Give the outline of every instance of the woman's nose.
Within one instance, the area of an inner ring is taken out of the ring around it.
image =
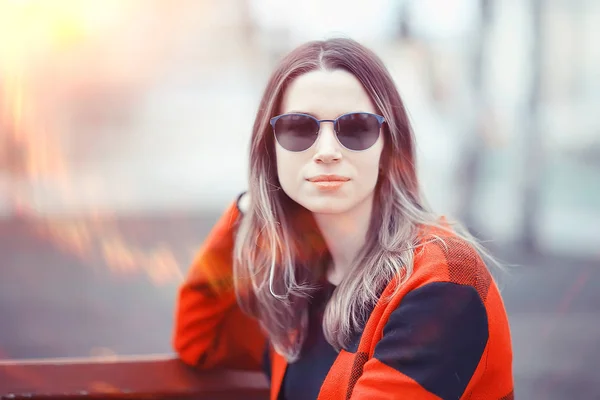
[[[315,148],[315,153],[313,157],[313,160],[318,163],[322,163],[326,164],[331,163],[338,162],[342,157],[340,145],[336,137],[336,134],[334,130],[333,124],[329,122],[321,123],[321,127]]]

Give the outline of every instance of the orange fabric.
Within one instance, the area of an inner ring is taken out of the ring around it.
[[[346,390],[348,389],[351,377],[353,366],[356,358],[356,354],[348,352],[342,349],[325,379],[319,395],[319,400],[330,400],[340,398],[341,392],[329,390],[323,390],[323,388],[336,387]]]
[[[271,383],[270,400],[277,400],[281,387],[287,366],[287,362],[285,358],[278,353],[271,349],[271,373],[272,377],[271,379]]]
[[[257,321],[244,314],[238,306],[232,284],[232,272],[234,233],[234,226],[239,216],[236,205],[232,204],[213,228],[192,264],[186,280],[179,291],[175,317],[174,348],[184,362],[203,369],[226,368],[260,370],[263,351],[266,341]]]
[[[388,303],[382,300],[375,306],[365,327],[356,352],[341,351],[324,381],[319,396],[319,400],[348,399],[416,399],[425,400],[438,398],[412,379],[374,357],[375,347],[382,338],[384,326],[407,294],[414,290],[435,282],[448,282],[471,287],[476,290],[487,313],[488,338],[483,354],[461,398],[470,400],[513,399],[512,350],[508,319],[497,286],[480,257],[470,245],[446,232],[431,232],[442,237],[446,243],[430,242],[415,252],[413,274]],[[240,215],[233,204],[211,232],[194,263],[186,281],[179,292],[174,345],[182,360],[203,369],[219,367],[259,369],[266,340],[257,322],[243,314],[237,305],[231,284],[233,239],[234,223]],[[285,359],[271,350],[271,400],[275,400],[281,388],[287,365]],[[393,282],[384,290],[384,296],[392,293]]]
[[[415,400],[437,400],[440,398],[429,392],[408,376],[399,373],[391,367],[380,362],[376,358],[372,358],[365,363],[362,374],[352,392],[351,399],[392,399]],[[341,398],[339,396],[330,398]]]
[[[415,254],[413,274],[389,303],[379,302],[371,314],[364,331],[355,357],[350,359],[344,355],[344,365],[333,364],[335,368],[348,370],[348,366],[360,371],[360,376],[351,390],[351,396],[347,397],[349,387],[353,383],[348,381],[346,376],[335,379],[328,379],[337,374],[333,367],[321,390],[319,399],[421,399],[425,400],[439,398],[425,390],[410,378],[372,357],[377,342],[381,339],[384,326],[390,315],[398,306],[406,294],[415,289],[432,282],[453,282],[473,286],[481,294],[488,316],[489,339],[486,348],[478,366],[461,399],[478,400],[500,399],[508,400],[513,398],[512,354],[511,340],[508,321],[503,303],[496,285],[483,262],[472,247],[456,238],[437,232],[445,240],[447,247],[439,244],[427,244]],[[358,357],[366,353],[368,360],[362,365],[356,362]],[[462,260],[470,260],[473,262],[452,262],[453,257]],[[385,289],[384,294],[391,293],[392,283]]]

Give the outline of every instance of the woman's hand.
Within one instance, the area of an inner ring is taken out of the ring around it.
[[[238,208],[242,214],[245,214],[248,210],[250,206],[250,196],[248,192],[242,194],[238,201]]]

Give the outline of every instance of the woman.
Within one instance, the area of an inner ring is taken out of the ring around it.
[[[477,251],[485,253],[473,238],[428,209],[420,192],[415,168],[414,139],[403,103],[386,68],[375,54],[350,39],[335,39],[304,44],[285,57],[272,75],[262,99],[253,129],[250,153],[249,191],[229,206],[204,243],[179,294],[174,341],[174,347],[184,362],[202,368],[265,369],[271,381],[271,399],[392,399],[513,399],[512,354],[509,327],[500,292]]]

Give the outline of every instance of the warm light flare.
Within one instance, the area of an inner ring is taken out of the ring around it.
[[[93,0],[34,0],[22,1],[0,0],[0,54],[9,54],[13,56],[8,60],[17,61],[20,56],[26,58],[40,53],[63,50],[67,47],[78,43],[93,35],[100,33],[117,23],[121,23],[128,12],[137,2],[124,0],[105,0],[101,1]],[[30,61],[25,58],[20,61]]]
[[[38,225],[38,233],[44,237],[50,239],[62,250],[85,260],[91,259],[100,256],[104,265],[108,267],[110,271],[120,276],[135,275],[143,272],[155,285],[161,285],[183,281],[184,273],[175,255],[168,245],[161,243],[153,246],[149,249],[144,249],[128,242],[116,228],[116,224],[108,220],[100,222],[76,220],[72,221],[54,221],[46,218],[43,223]]]
[[[140,15],[140,10],[151,6],[150,2],[141,0],[0,0],[0,169],[8,171],[12,211],[22,216],[31,218],[39,233],[62,250],[87,261],[100,257],[109,269],[118,276],[145,273],[152,282],[158,285],[183,280],[183,274],[172,250],[162,243],[146,251],[126,241],[109,215],[100,221],[88,215],[70,222],[60,221],[38,214],[30,186],[46,187],[67,204],[82,188],[74,183],[70,173],[73,169],[66,156],[60,119],[52,112],[54,103],[68,104],[70,93],[76,98],[77,87],[88,78],[101,85],[103,81],[124,82],[135,79],[130,69],[124,69],[118,58],[111,64],[111,57],[104,57],[94,52],[98,47],[107,48],[119,45],[123,27],[137,20],[134,15]],[[92,55],[103,60],[88,59]]]

